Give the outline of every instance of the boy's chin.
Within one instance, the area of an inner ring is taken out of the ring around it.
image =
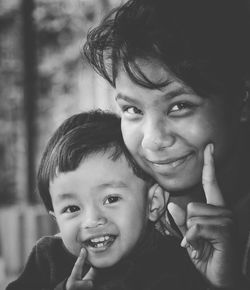
[[[110,259],[99,261],[101,260],[97,261],[96,259],[90,259],[88,262],[88,264],[92,266],[94,268],[98,269],[102,269],[111,268],[116,265],[119,261],[110,261]]]

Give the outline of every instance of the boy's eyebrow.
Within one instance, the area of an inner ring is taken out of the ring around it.
[[[111,182],[106,182],[101,184],[96,187],[100,188],[127,188],[128,186],[127,184],[122,181],[109,181]]]
[[[128,186],[125,182],[121,181],[111,181],[107,182],[98,185],[95,187],[101,189],[112,188],[128,188]],[[56,196],[55,201],[62,201],[62,200],[75,198],[75,194],[71,193],[60,193]]]
[[[72,193],[60,193],[56,196],[55,200],[56,198],[56,201],[58,201],[66,199],[74,198],[76,196]]]

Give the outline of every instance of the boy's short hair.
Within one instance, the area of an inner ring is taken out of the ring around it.
[[[137,58],[155,58],[164,64],[174,73],[197,93],[204,97],[210,94],[218,93],[233,98],[244,90],[244,81],[249,63],[249,24],[247,14],[247,1],[227,0],[191,0],[187,1],[179,0],[130,0],[120,7],[114,10],[104,19],[100,25],[90,31],[83,49],[85,55],[92,66],[102,76],[114,87],[116,86],[117,69],[121,65],[135,83],[148,88],[163,88],[167,83],[167,79],[159,83],[154,83],[145,76],[136,63]]]
[[[124,155],[130,167],[131,167],[136,175],[146,181],[152,181],[151,177],[145,173],[139,168],[127,149],[123,140],[120,125],[120,118],[115,114],[110,112],[99,110],[94,110],[92,111],[79,113],[72,116],[63,122],[50,139],[44,151],[38,171],[38,191],[48,211],[53,211],[53,207],[49,189],[49,184],[58,173],[73,171],[78,167],[82,160],[92,154],[100,152],[108,152],[110,155],[110,159],[115,161],[122,155]]]

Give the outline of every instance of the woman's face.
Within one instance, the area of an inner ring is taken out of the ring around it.
[[[201,180],[201,176],[203,165],[203,152],[206,145],[212,142],[215,147],[215,153],[216,163],[218,167],[223,167],[225,162],[230,156],[230,148],[236,137],[233,127],[232,116],[230,119],[228,113],[226,113],[225,104],[222,99],[215,96],[211,96],[207,98],[199,96],[189,87],[165,68],[161,66],[157,62],[153,62],[138,60],[141,69],[148,78],[153,81],[161,81],[168,80],[168,84],[162,90],[154,89],[148,89],[138,85],[133,82],[122,68],[118,71],[118,75],[116,81],[116,87],[117,93],[116,100],[121,111],[122,125],[122,132],[126,145],[140,166],[153,177],[155,178],[157,182],[167,190],[175,192],[182,191],[195,185]]]

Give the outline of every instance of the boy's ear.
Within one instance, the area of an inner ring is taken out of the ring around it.
[[[158,184],[154,184],[149,190],[148,194],[149,202],[149,212],[148,216],[150,221],[155,222],[159,218],[166,208],[166,204],[169,196],[169,194],[162,189]]]

